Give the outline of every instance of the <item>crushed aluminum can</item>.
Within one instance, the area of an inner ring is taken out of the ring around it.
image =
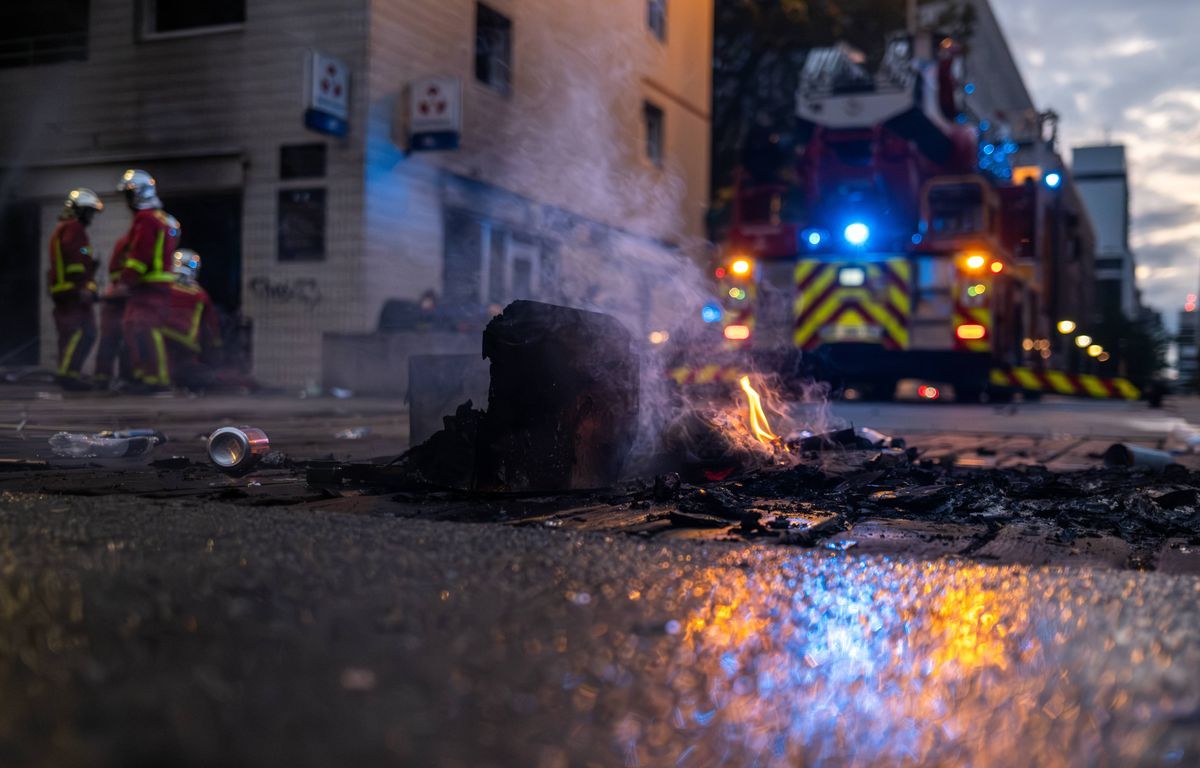
[[[1145,467],[1160,471],[1174,463],[1174,456],[1168,452],[1124,443],[1116,443],[1106,450],[1103,456],[1104,466],[1109,467]]]
[[[269,450],[270,446],[268,436],[260,429],[248,426],[233,427],[232,425],[215,430],[208,438],[207,447],[209,458],[221,471],[235,475],[242,474],[252,469]]]

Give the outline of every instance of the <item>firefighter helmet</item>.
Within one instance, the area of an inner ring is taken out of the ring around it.
[[[64,207],[59,220],[79,219],[85,226],[90,224],[93,216],[103,210],[103,204],[94,191],[86,188],[77,188],[70,191],[64,203]]]
[[[77,211],[84,208],[89,208],[99,212],[104,209],[103,203],[95,192],[87,188],[77,188],[70,191],[65,201],[65,207],[73,211]]]
[[[157,195],[155,179],[148,172],[138,169],[128,169],[123,174],[116,190],[124,193],[129,207],[135,210],[142,210],[162,208],[162,204]]]
[[[201,266],[201,259],[198,253],[191,249],[184,248],[174,251],[172,269],[178,281],[189,284],[197,282],[199,270]]]

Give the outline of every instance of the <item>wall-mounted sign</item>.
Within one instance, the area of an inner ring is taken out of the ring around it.
[[[349,71],[344,62],[337,58],[313,51],[308,54],[305,124],[311,130],[340,137],[345,136],[348,130],[349,100]]]
[[[425,151],[455,149],[459,147],[462,119],[462,92],[460,79],[452,76],[433,76],[414,80],[409,92],[408,145],[410,151]]]

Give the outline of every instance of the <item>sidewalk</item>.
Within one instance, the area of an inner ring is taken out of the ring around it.
[[[212,431],[225,425],[252,425],[266,431],[273,447],[298,460],[332,456],[338,459],[362,459],[399,454],[408,448],[409,423],[408,407],[400,400],[315,398],[281,395],[222,395],[198,397],[182,395],[143,396],[63,392],[53,385],[5,384],[0,385],[0,458],[54,459],[46,440],[57,431],[91,432],[132,428],[154,428],[166,433],[169,442],[155,450],[155,457],[182,456],[206,463],[205,440]],[[338,439],[337,432],[363,427],[370,431],[362,439]]]

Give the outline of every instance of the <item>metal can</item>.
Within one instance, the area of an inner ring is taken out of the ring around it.
[[[269,439],[261,429],[248,426],[226,426],[216,430],[208,437],[207,446],[209,458],[219,469],[230,474],[241,474],[250,470],[270,449]]]

